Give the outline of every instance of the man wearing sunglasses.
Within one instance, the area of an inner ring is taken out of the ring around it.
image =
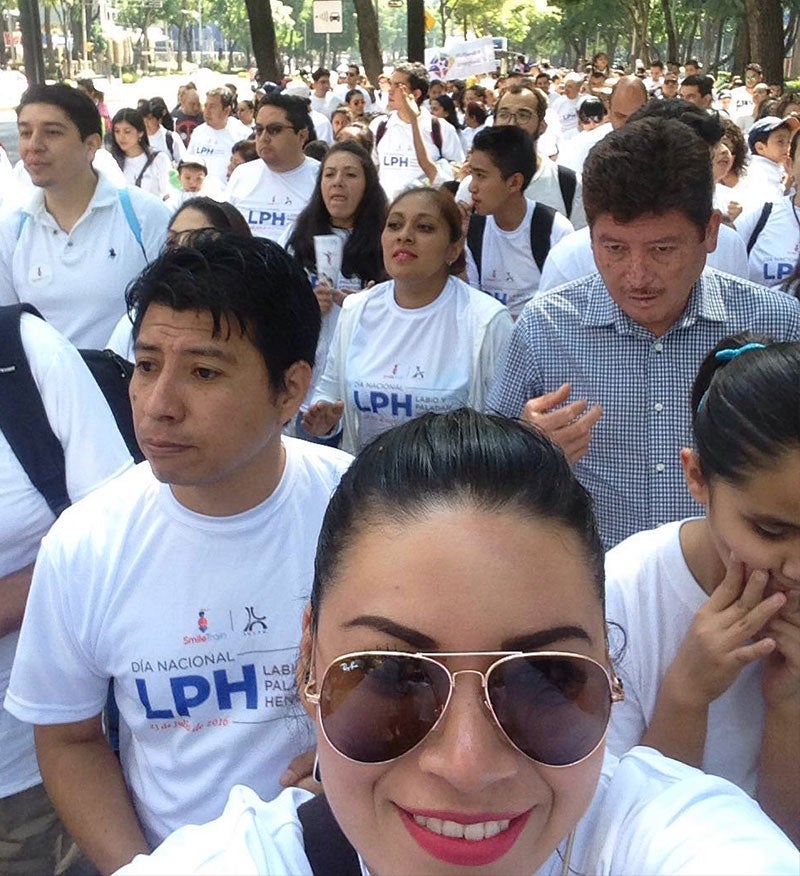
[[[763,72],[761,66],[757,63],[749,63],[745,69],[744,74],[745,84],[731,90],[730,116],[742,127],[739,118],[752,117],[753,109],[753,92],[756,86],[763,81]]]
[[[224,198],[239,209],[254,235],[278,241],[293,223],[310,199],[319,169],[319,162],[304,155],[303,149],[313,128],[306,100],[292,95],[270,93],[259,102],[256,117],[256,148],[260,161],[249,162],[237,167],[231,175]]]

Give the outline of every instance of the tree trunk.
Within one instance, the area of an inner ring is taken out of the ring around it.
[[[667,41],[667,55],[665,60],[678,59],[678,44],[674,13],[671,0],[660,0],[665,22]]]
[[[783,36],[782,9],[780,0],[746,0],[746,14],[750,35],[750,57],[762,66],[765,81],[769,83],[783,83]]]
[[[743,75],[744,69],[746,65],[750,60],[750,42],[748,20],[745,15],[741,20],[734,43],[734,47],[732,69],[734,74]]]
[[[176,60],[177,72],[182,72],[183,68],[183,44],[185,29],[185,20],[182,14],[178,26]]]
[[[45,52],[46,64],[49,70],[54,70],[56,63],[55,54],[52,36],[52,8],[46,3],[43,8],[44,12],[43,28],[45,39]]]
[[[373,86],[378,87],[378,77],[383,73],[383,63],[378,20],[376,10],[372,0],[354,0],[357,18],[358,42],[361,59],[367,78]]]
[[[269,0],[244,0],[247,10],[254,53],[259,76],[261,80],[279,82],[282,77],[282,66],[278,52],[277,39],[271,7]]]

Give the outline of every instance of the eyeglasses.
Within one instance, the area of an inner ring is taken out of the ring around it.
[[[595,660],[578,654],[555,652],[461,652],[430,654],[383,651],[367,651],[341,655],[326,668],[317,692],[315,679],[309,678],[304,690],[307,701],[316,704],[325,740],[341,755],[354,762],[369,764],[388,763],[412,751],[438,726],[449,704],[458,675],[474,674],[481,678],[485,706],[504,736],[518,751],[539,764],[556,767],[573,766],[593,754],[606,734],[612,703],[623,700],[622,685]],[[475,670],[449,671],[441,657],[499,657],[485,672]]]
[[[525,108],[521,108],[513,112],[507,109],[501,108],[497,112],[495,116],[496,120],[500,122],[507,123],[513,120],[524,125],[531,121],[534,116],[534,111]]]
[[[297,130],[293,125],[275,122],[264,125],[256,125],[255,130],[256,136],[261,136],[266,133],[271,137],[276,137],[285,129]]]

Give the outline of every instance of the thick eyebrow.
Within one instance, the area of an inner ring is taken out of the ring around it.
[[[437,650],[437,640],[422,632],[398,623],[383,616],[366,615],[357,617],[344,624],[344,628],[365,627],[400,640],[423,652],[431,652]],[[579,626],[565,625],[520,635],[504,640],[500,651],[520,651],[524,652],[540,650],[554,643],[569,639],[578,639],[592,644],[591,637],[586,630]]]
[[[192,347],[181,351],[181,356],[197,356],[227,362],[232,364],[238,362],[235,356],[219,348],[209,346],[207,347],[201,346],[199,347]],[[155,344],[148,344],[138,340],[134,343],[134,351],[139,352],[162,353],[162,348]]]

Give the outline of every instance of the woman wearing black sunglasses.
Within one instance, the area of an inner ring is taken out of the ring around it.
[[[438,416],[426,414],[380,436],[361,453],[333,496],[320,534],[313,594],[306,615],[298,670],[302,699],[317,724],[319,763],[325,798],[292,788],[269,804],[241,786],[234,789],[224,815],[207,826],[182,828],[149,858],[137,858],[124,873],[366,874],[373,876],[488,874],[515,876],[567,873],[796,873],[797,850],[741,790],[645,749],[636,749],[618,761],[604,754],[604,738],[612,702],[621,696],[606,650],[602,551],[588,497],[558,449],[523,425],[464,410]]]

